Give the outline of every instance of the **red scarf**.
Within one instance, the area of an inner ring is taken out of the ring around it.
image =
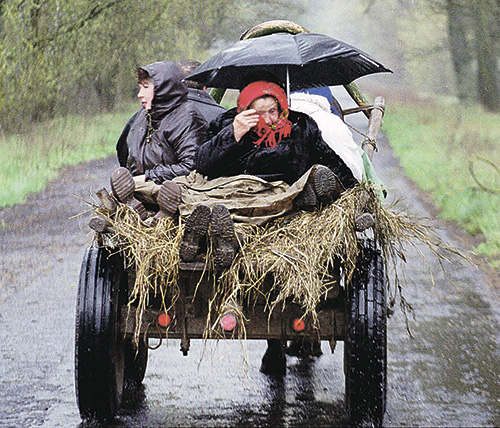
[[[281,113],[277,122],[271,125],[267,125],[262,117],[259,117],[259,121],[255,130],[259,138],[254,144],[259,145],[264,141],[267,148],[275,148],[282,138],[290,136],[292,123],[288,118],[289,112],[286,95],[283,89],[275,83],[263,81],[256,81],[246,86],[241,92],[237,100],[237,112],[239,113],[245,110],[258,98],[269,95],[274,97],[277,101],[281,109]]]

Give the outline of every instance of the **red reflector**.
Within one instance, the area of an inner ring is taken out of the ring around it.
[[[303,331],[305,328],[305,322],[301,319],[295,319],[293,322],[293,329],[298,332],[301,331]]]
[[[222,327],[224,331],[232,331],[236,327],[237,323],[236,317],[232,314],[227,314],[222,317],[220,323]]]
[[[166,327],[170,324],[171,320],[171,318],[168,314],[164,313],[163,313],[158,316],[158,324],[162,327]]]

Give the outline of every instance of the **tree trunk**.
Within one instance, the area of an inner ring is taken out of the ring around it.
[[[478,92],[480,104],[485,107],[488,111],[495,112],[500,112],[500,95],[499,74],[498,59],[494,35],[494,30],[498,24],[495,22],[496,10],[499,4],[494,0],[482,0],[473,3],[474,11],[476,48],[478,64]]]
[[[477,77],[475,72],[473,48],[469,37],[473,32],[473,27],[474,23],[469,9],[470,5],[464,7],[464,3],[456,0],[446,0],[446,11],[448,23],[448,38],[452,62],[455,74],[457,96],[461,102],[473,102],[477,101]]]

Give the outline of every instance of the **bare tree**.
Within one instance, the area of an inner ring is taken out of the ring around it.
[[[475,35],[477,59],[478,94],[480,103],[488,110],[494,112],[500,112],[500,94],[497,41],[495,40],[494,35],[497,30],[498,23],[495,19],[498,15],[498,11],[499,3],[494,0],[480,0],[482,1],[472,2],[474,13]]]
[[[448,29],[448,39],[453,68],[455,72],[457,95],[461,102],[477,101],[477,81],[474,52],[473,40],[474,36],[472,14],[471,3],[461,0],[446,0],[445,5],[447,17]]]

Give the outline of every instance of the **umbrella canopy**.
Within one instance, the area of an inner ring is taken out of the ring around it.
[[[365,53],[354,47],[338,40],[321,34],[309,33],[292,34],[288,33],[277,33],[239,41],[205,62],[185,79],[193,80],[210,87],[232,89],[241,89],[244,79],[251,73],[264,71],[273,74],[283,83],[289,82],[289,90],[298,90],[313,87],[344,85],[348,84],[360,77],[368,74],[391,71]]]

